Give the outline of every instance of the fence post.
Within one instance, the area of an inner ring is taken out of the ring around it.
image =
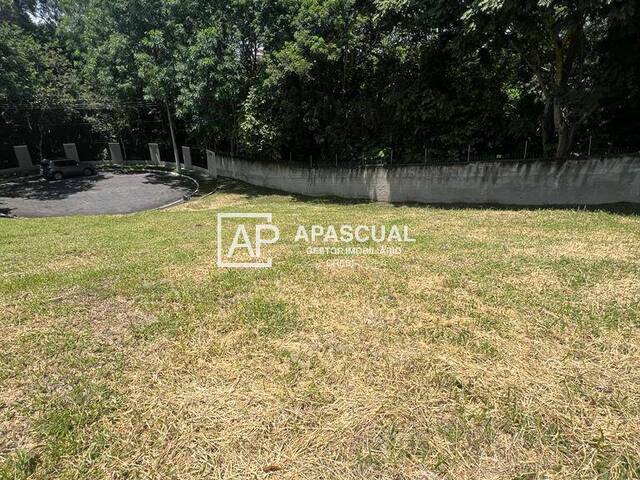
[[[467,163],[471,162],[470,161],[470,157],[471,147],[469,143],[467,153]]]
[[[75,143],[67,143],[62,145],[65,153],[65,157],[71,160],[75,160],[75,161],[79,162],[80,160],[78,153],[77,148]]]
[[[336,152],[335,157],[335,167],[338,168],[338,155]]]
[[[207,149],[206,151],[207,161],[207,170],[210,176],[217,179],[218,171],[216,159],[215,152],[212,151]]]
[[[157,143],[149,143],[150,156],[152,164],[157,165],[162,165],[161,156],[159,146]]]
[[[588,154],[588,158],[591,158],[592,146],[592,135],[590,135],[589,139]]]
[[[121,165],[123,164],[123,156],[120,143],[109,143],[108,145],[111,159],[111,163]]]
[[[19,145],[13,147],[16,158],[20,169],[27,170],[34,168],[28,146],[24,145]]]
[[[186,146],[182,146],[182,153],[184,165],[185,169],[191,170],[192,168],[192,160],[190,147]]]
[[[526,160],[528,151],[528,140],[525,141],[524,155],[523,159]]]

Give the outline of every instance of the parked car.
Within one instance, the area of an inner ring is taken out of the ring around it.
[[[64,158],[59,158],[55,159],[43,159],[40,166],[40,171],[42,176],[47,179],[61,180],[62,178],[81,175],[88,176],[96,174],[96,170],[94,166],[87,162],[79,162],[75,160]]]

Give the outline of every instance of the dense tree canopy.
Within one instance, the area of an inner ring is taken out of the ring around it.
[[[584,139],[594,135],[598,142],[622,146],[640,144],[640,57],[640,8],[636,2],[615,0],[227,0],[0,0],[0,131],[8,137],[12,125],[29,125],[40,142],[53,132],[49,126],[79,120],[107,139],[126,141],[142,136],[142,117],[176,120],[183,140],[275,160],[313,156],[324,159],[397,158],[410,162],[425,155],[448,156],[464,151],[501,153],[519,151],[526,140],[537,154],[564,156],[584,148]]]

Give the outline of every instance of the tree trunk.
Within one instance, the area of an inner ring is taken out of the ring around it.
[[[179,154],[176,142],[175,132],[174,128],[173,121],[168,102],[167,102],[165,98],[165,104],[167,112],[173,149],[176,166],[176,169],[179,173],[180,169],[180,161]]]
[[[554,102],[554,123],[558,139],[557,147],[555,157],[558,158],[566,158],[570,153],[574,143],[575,134],[578,124],[576,123],[570,123],[563,117],[560,103],[557,98]]]
[[[566,127],[562,129],[558,130],[558,142],[555,157],[558,158],[564,158],[567,156],[569,148],[570,148],[569,143],[569,131]]]
[[[544,108],[541,120],[542,149],[542,157],[547,158],[549,147],[548,149],[549,137],[549,127],[550,123],[549,120],[551,108],[551,100],[548,98],[544,98]]]

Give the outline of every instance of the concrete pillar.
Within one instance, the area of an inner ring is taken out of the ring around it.
[[[70,143],[66,144],[63,144],[63,146],[65,154],[65,158],[67,158],[71,160],[80,161],[76,145],[75,143]]]
[[[215,152],[211,151],[212,150],[207,150],[207,164],[209,175],[214,178],[217,178],[217,169],[216,156]]]
[[[28,147],[24,145],[19,146],[13,146],[14,150],[18,163],[20,169],[24,169],[28,170],[34,168]]]
[[[192,169],[192,161],[190,147],[184,146],[182,148],[182,153],[184,165],[185,170],[186,169]]]
[[[161,158],[159,146],[157,143],[149,143],[149,147],[150,153],[151,163],[155,165],[161,165]]]
[[[111,163],[120,165],[124,164],[122,151],[120,143],[108,143],[109,148]]]

